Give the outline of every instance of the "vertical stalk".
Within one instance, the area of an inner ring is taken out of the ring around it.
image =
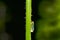
[[[31,0],[26,0],[26,40],[31,40]]]

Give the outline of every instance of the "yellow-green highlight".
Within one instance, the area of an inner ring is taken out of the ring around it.
[[[26,0],[26,40],[31,40],[31,0]]]

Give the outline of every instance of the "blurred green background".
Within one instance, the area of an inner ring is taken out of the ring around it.
[[[34,12],[36,13],[34,14],[35,16],[34,16],[35,17],[35,32],[33,33],[34,34],[34,37],[33,38],[35,38],[35,40],[60,40],[60,0],[35,0],[33,4],[35,5],[33,6],[34,8],[33,8]],[[36,11],[36,12],[35,11]],[[36,15],[35,15],[36,14]],[[37,16],[36,16],[37,15]]]

